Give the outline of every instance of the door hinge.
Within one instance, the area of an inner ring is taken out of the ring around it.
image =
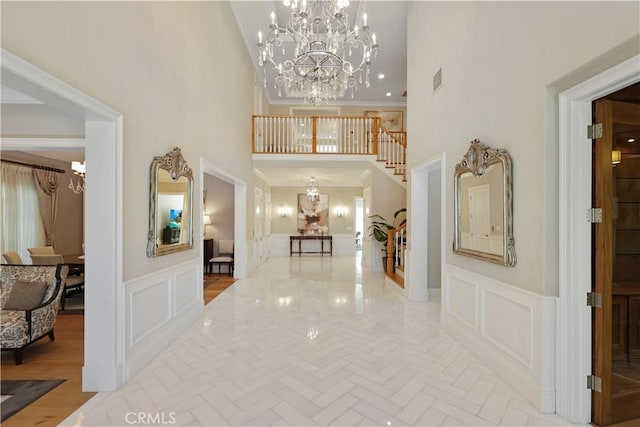
[[[588,208],[586,212],[586,218],[587,222],[592,223],[602,223],[602,208]]]
[[[599,123],[587,126],[587,130],[588,138],[591,139],[597,139],[602,137],[603,131],[603,127],[602,123]]]
[[[587,389],[590,389],[597,392],[601,392],[602,390],[602,382],[601,378],[594,375],[588,375],[587,378]]]
[[[587,306],[591,307],[600,308],[602,307],[602,294],[594,292],[587,292]]]

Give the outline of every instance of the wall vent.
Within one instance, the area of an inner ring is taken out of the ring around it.
[[[441,87],[442,83],[442,68],[438,68],[440,69],[434,74],[433,79],[433,91],[434,93]]]

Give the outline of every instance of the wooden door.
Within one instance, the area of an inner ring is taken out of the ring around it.
[[[640,331],[638,327],[640,287],[640,148],[615,138],[621,129],[640,127],[640,105],[604,100],[595,101],[595,113],[596,123],[602,123],[602,136],[595,140],[593,161],[594,206],[602,209],[602,222],[594,225],[594,291],[602,295],[602,307],[594,309],[593,346],[594,375],[601,379],[601,391],[592,391],[593,422],[601,426],[640,417],[640,361],[637,356]],[[614,166],[611,155],[614,150],[621,151],[621,163]]]

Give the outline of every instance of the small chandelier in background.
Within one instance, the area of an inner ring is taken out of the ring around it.
[[[271,21],[268,34],[263,41],[263,32],[258,32],[258,63],[264,70],[264,85],[266,89],[266,68],[269,63],[276,73],[274,85],[281,97],[283,87],[287,96],[304,98],[315,105],[343,97],[350,88],[352,99],[359,84],[370,85],[370,67],[377,54],[378,46],[375,33],[370,36],[366,12],[362,17],[362,27],[355,26],[350,28],[348,14],[345,9],[349,6],[349,0],[283,0],[283,6],[291,8],[289,22],[283,28],[278,24],[275,13],[271,12]]]
[[[74,171],[74,174],[79,176],[78,183],[74,185],[73,178],[70,178],[70,182],[68,188],[71,189],[74,194],[78,194],[84,191],[85,183],[84,179],[85,173],[86,163],[84,162],[72,161],[71,169]]]
[[[320,200],[320,196],[319,189],[317,182],[315,181],[315,177],[312,176],[308,184],[306,189],[307,197],[308,202],[314,206],[314,207],[318,204]]]

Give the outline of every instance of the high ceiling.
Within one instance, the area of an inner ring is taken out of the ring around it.
[[[379,46],[378,55],[371,67],[371,84],[368,89],[361,84],[352,99],[349,92],[344,100],[330,101],[329,105],[352,105],[369,106],[378,108],[406,106],[406,12],[406,2],[402,0],[380,1],[353,0],[347,10],[352,25],[361,21],[363,13],[367,13],[370,32],[376,34]],[[295,168],[289,167],[291,163],[284,165],[268,165],[263,162],[256,164],[256,172],[272,186],[306,186],[311,176],[315,176],[321,186],[359,186],[372,165],[364,163],[340,164],[314,163]],[[271,12],[276,11],[279,23],[287,22],[288,13],[281,0],[266,1],[231,1],[230,3],[246,46],[259,76],[263,75],[262,70],[257,68],[257,31],[267,32]],[[54,112],[47,111],[47,106],[8,87],[2,86],[2,97],[3,109],[6,113],[13,105],[24,110],[29,104],[40,113],[44,111],[47,116],[51,116]],[[65,161],[80,160],[83,155],[82,150],[30,151],[38,155]],[[271,104],[304,105],[304,100],[292,98],[280,98],[273,89],[272,81],[268,80],[267,95]],[[378,78],[378,74],[385,74],[383,79]],[[385,96],[389,91],[392,96]]]
[[[352,0],[347,10],[351,26],[361,22],[362,14],[366,12],[371,33],[375,33],[379,47],[377,58],[372,65],[369,89],[361,85],[352,98],[349,90],[343,99],[329,102],[329,105],[349,105],[370,106],[378,108],[406,106],[407,73],[406,2],[402,0],[390,1],[374,1]],[[256,173],[272,186],[306,186],[311,176],[315,176],[320,186],[360,186],[364,177],[375,166],[363,162],[346,164],[338,162],[306,164],[301,167],[291,167],[291,162],[287,164],[273,164],[273,162],[255,162]],[[257,65],[257,38],[258,30],[265,34],[269,31],[270,15],[274,10],[281,26],[288,20],[289,12],[281,0],[270,0],[266,1],[232,1],[231,6],[258,76],[262,79],[264,75],[262,68]],[[283,92],[280,98],[273,84],[273,70],[267,69],[267,80],[266,91],[270,104],[303,105],[305,100],[298,98],[287,98]],[[383,79],[378,78],[378,74],[385,74]]]
[[[361,21],[362,14],[366,12],[371,33],[375,33],[379,46],[378,55],[371,68],[371,84],[368,89],[362,84],[352,99],[349,91],[342,100],[329,101],[333,105],[406,106],[406,77],[407,73],[406,2],[401,0],[391,1],[374,1],[352,0],[347,10],[352,26]],[[271,12],[276,11],[277,19],[281,26],[288,20],[289,15],[288,8],[282,5],[282,0],[270,0],[268,1],[231,1],[231,6],[248,50],[260,79],[264,74],[261,67],[257,65],[257,35],[259,30],[264,34],[268,33]],[[303,100],[299,98],[286,98],[284,92],[280,98],[274,88],[272,70],[268,70],[266,91],[271,104],[302,104]],[[380,73],[385,74],[383,79],[377,78]]]

